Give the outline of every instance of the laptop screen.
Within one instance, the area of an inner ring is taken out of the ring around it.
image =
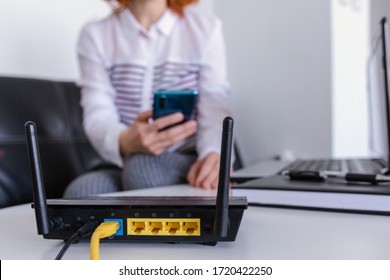
[[[381,34],[378,43],[379,51],[375,51],[373,59],[368,65],[369,81],[370,81],[368,94],[369,106],[370,128],[370,147],[372,152],[375,157],[383,158],[387,160],[389,158],[390,144],[390,128],[389,79],[388,75],[389,57],[390,52],[389,48],[390,44],[389,31],[388,24],[386,18],[383,18],[380,25]]]

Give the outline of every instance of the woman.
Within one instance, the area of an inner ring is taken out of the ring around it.
[[[65,197],[80,197],[99,193],[183,183],[187,181],[193,186],[208,189],[217,187],[218,181],[220,141],[222,119],[229,114],[229,103],[228,84],[226,78],[225,50],[220,20],[210,15],[203,15],[187,6],[198,0],[110,0],[116,7],[113,13],[105,19],[87,24],[81,32],[78,47],[78,53],[81,70],[81,83],[82,89],[81,104],[84,112],[83,123],[86,134],[97,152],[106,160],[118,166],[120,170],[111,169],[91,172],[81,176],[71,183],[65,193]],[[180,113],[174,114],[151,121],[153,93],[159,89],[199,89],[196,119],[162,130],[160,129],[182,121],[183,117]]]

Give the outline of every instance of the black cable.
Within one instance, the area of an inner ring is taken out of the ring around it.
[[[75,234],[72,235],[65,244],[55,259],[56,260],[61,260],[63,256],[68,249],[71,245],[79,240],[84,237],[92,234],[92,233],[95,229],[97,225],[97,222],[88,222],[78,229]]]
[[[71,236],[71,237],[65,244],[55,259],[56,260],[61,260],[63,256],[69,247],[74,243],[80,239],[80,237],[78,233],[76,232],[75,234]]]

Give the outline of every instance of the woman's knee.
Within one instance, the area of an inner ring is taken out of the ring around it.
[[[186,182],[186,174],[191,164],[195,161],[196,157],[192,155],[188,155],[176,153],[166,153],[159,156],[155,156],[144,154],[137,154],[132,156],[125,161],[125,163],[122,175],[122,183],[124,190],[136,189],[170,185],[184,183]]]
[[[112,192],[116,192],[121,190],[120,170],[101,170],[97,171],[94,171],[81,175],[73,180],[68,186],[65,191],[63,197],[66,198],[81,198],[93,195]]]

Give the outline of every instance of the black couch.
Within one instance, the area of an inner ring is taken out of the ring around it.
[[[72,179],[88,170],[94,170],[106,164],[96,153],[89,143],[83,131],[81,118],[82,112],[79,104],[80,96],[80,90],[74,83],[22,78],[0,77],[0,208],[32,201],[32,184],[24,128],[24,124],[30,120],[35,122],[37,126],[46,195],[50,198],[57,198],[61,197],[65,188]]]

